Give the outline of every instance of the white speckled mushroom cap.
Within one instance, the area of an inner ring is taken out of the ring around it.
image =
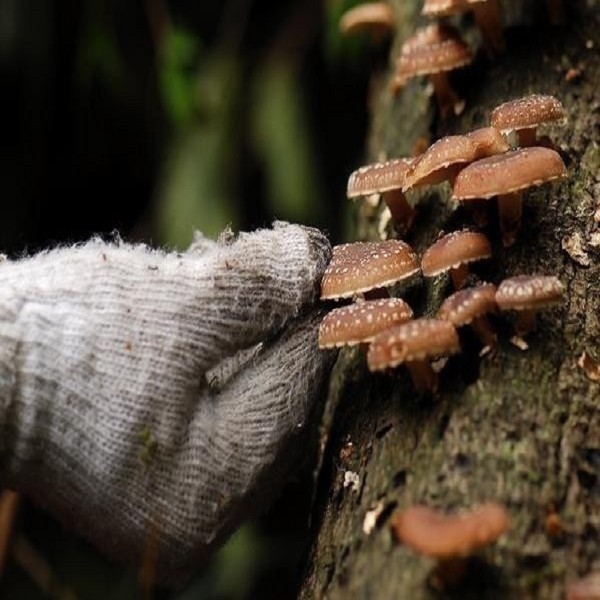
[[[491,125],[503,133],[524,129],[530,129],[546,123],[566,120],[566,113],[560,101],[553,96],[537,94],[507,102],[495,108],[491,115]]]
[[[351,198],[401,189],[404,186],[405,174],[408,168],[412,163],[414,159],[410,158],[396,158],[385,162],[372,164],[364,166],[358,169],[351,174],[348,180],[347,189],[347,197]]]
[[[471,162],[477,159],[477,147],[466,136],[458,135],[441,138],[432,145],[408,167],[405,177],[404,191],[419,185],[432,185],[446,180],[449,174],[449,166]]]
[[[447,298],[443,303],[438,313],[438,318],[452,322],[457,327],[470,324],[475,318],[498,309],[495,298],[496,288],[493,284],[482,284],[482,285],[458,291]]]
[[[356,32],[373,30],[382,31],[392,31],[395,26],[394,14],[390,5],[386,2],[365,2],[354,7],[345,12],[340,21],[340,29],[344,34],[348,34]]]
[[[399,298],[383,299],[366,301],[335,309],[325,316],[319,328],[319,349],[347,346],[351,346],[370,341],[378,334],[387,329],[412,319],[413,313],[409,305]]]
[[[369,348],[367,355],[368,366],[371,371],[377,371],[395,367],[403,363],[425,359],[430,357],[453,354],[460,351],[459,339],[454,325],[447,321],[432,319],[417,319],[393,328],[376,336]]]
[[[564,287],[557,277],[535,275],[533,276],[518,276],[504,280],[499,286],[496,293],[496,301],[501,310],[535,310],[544,308],[558,303],[562,298]]]
[[[461,265],[488,258],[492,255],[490,242],[484,234],[463,230],[450,233],[442,237],[432,244],[425,252],[422,257],[421,268],[424,276],[433,277]]]
[[[348,298],[354,295],[378,288],[385,287],[411,276],[420,270],[418,258],[416,254],[408,244],[399,240],[388,240],[380,242],[359,242],[340,245],[333,248],[332,259],[323,276],[321,283],[321,299],[335,299]]]
[[[465,167],[457,176],[453,190],[453,198],[462,201],[473,199],[485,199],[500,195],[513,193],[527,188],[541,185],[554,180],[565,178],[567,174],[566,168],[559,154],[553,150],[542,147],[531,147],[519,149],[479,160]]]
[[[462,39],[456,29],[446,25],[434,24],[419,30],[404,43],[399,57],[396,64],[396,79],[403,82],[412,77],[437,73],[453,70],[469,64],[472,60],[472,54],[470,48]]]

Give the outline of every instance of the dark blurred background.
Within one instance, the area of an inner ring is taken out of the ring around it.
[[[366,124],[365,98],[370,67],[375,59],[362,40],[342,40],[336,29],[339,16],[352,1],[283,0],[150,0],[131,2],[112,0],[0,0],[0,64],[3,86],[3,155],[0,172],[3,194],[2,244],[6,251],[33,250],[57,242],[82,240],[96,233],[119,231],[125,238],[183,247],[190,241],[193,227],[214,235],[227,224],[244,229],[265,225],[277,217],[326,227],[337,241],[343,233],[342,203],[347,171],[360,161]]]
[[[273,0],[0,0],[0,68],[3,87],[1,183],[3,214],[0,224],[1,251],[15,257],[57,244],[77,242],[96,234],[182,249],[190,243],[195,228],[213,237],[228,224],[235,229],[253,229],[281,218],[325,228],[337,244],[350,234],[350,219],[345,200],[346,176],[361,162],[367,122],[366,101],[371,71],[385,59],[386,50],[362,38],[345,40],[338,33],[339,15],[357,1]],[[311,484],[309,467],[285,488],[280,500],[265,517],[244,527],[209,565],[201,567],[193,583],[176,594],[159,589],[154,596],[183,599],[294,598],[306,541]],[[13,549],[0,580],[0,598],[138,598],[137,571],[113,564],[25,501],[17,517]]]

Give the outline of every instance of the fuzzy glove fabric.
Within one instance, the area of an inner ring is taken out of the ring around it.
[[[300,434],[306,429],[331,360],[317,349],[317,330],[320,317],[313,305],[318,295],[318,283],[330,256],[330,246],[323,234],[313,229],[279,223],[272,229],[226,237],[216,243],[200,237],[186,254],[167,253],[122,243],[108,244],[98,240],[0,264],[0,484],[23,491],[73,529],[82,532],[111,555],[134,562],[138,560],[151,532],[158,540],[158,570],[164,577],[178,579],[218,545],[249,515],[261,509],[278,490],[297,452],[303,452]]]

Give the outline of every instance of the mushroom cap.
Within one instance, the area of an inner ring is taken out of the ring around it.
[[[496,294],[496,301],[501,310],[535,310],[556,304],[562,299],[564,287],[556,276],[526,276],[513,277],[505,280],[499,285]]]
[[[455,327],[450,322],[433,319],[417,319],[395,327],[376,336],[372,341],[367,354],[368,367],[372,371],[377,371],[395,367],[403,363],[421,360],[436,356],[453,354],[460,351],[460,345]]]
[[[397,539],[414,550],[424,555],[441,559],[469,556],[479,549],[496,541],[508,528],[510,523],[508,513],[504,507],[495,503],[486,503],[474,508],[468,512],[450,515],[424,506],[415,506],[398,515],[393,519],[392,528]]]
[[[368,2],[357,5],[344,13],[340,21],[340,30],[345,34],[375,29],[380,30],[392,30],[395,26],[395,20],[393,10],[387,2]]]
[[[448,168],[454,165],[471,162],[477,159],[477,147],[466,136],[457,135],[441,138],[428,148],[420,157],[416,158],[408,168],[405,176],[404,191],[419,185],[432,185],[446,180],[449,173]]]
[[[373,289],[387,286],[417,273],[420,269],[417,255],[408,244],[399,240],[388,240],[380,242],[359,242],[340,245],[333,248],[332,259],[323,276],[321,283],[321,299],[335,299],[346,298]]]
[[[422,14],[426,16],[437,17],[464,12],[472,9],[472,5],[477,3],[486,2],[489,0],[425,0],[422,12]]]
[[[531,187],[538,186],[550,181],[563,178],[567,176],[566,168],[559,154],[553,150],[542,147],[530,147],[519,149],[479,160],[465,167],[457,176],[453,190],[453,198],[457,200],[484,199],[499,195],[510,194]]]
[[[422,258],[421,267],[423,274],[428,277],[433,277],[464,264],[488,258],[492,255],[490,242],[484,234],[466,230],[450,232],[436,241],[425,252]]]
[[[470,324],[476,318],[489,312],[494,312],[497,308],[495,296],[496,292],[496,287],[492,284],[484,284],[471,288],[464,289],[454,293],[445,300],[439,310],[438,315],[439,319],[450,321],[457,327]]]
[[[510,148],[504,136],[494,127],[485,127],[470,132],[464,135],[476,146],[476,161],[482,158],[507,152]]]
[[[557,98],[547,95],[534,94],[529,96],[504,103],[494,109],[491,115],[491,125],[503,133],[507,133],[516,130],[534,128],[545,123],[557,121],[565,121],[566,113],[562,104]]]
[[[408,168],[412,163],[414,159],[408,158],[396,158],[385,162],[372,164],[364,166],[354,171],[349,177],[347,187],[347,198],[351,198],[400,189],[404,186],[405,174]]]
[[[378,334],[391,327],[412,319],[413,313],[409,305],[399,298],[383,299],[366,301],[335,309],[326,315],[321,323],[319,330],[319,348],[328,348],[346,346],[351,346],[370,341]]]
[[[472,60],[472,54],[468,45],[462,40],[458,31],[447,25],[434,24],[420,29],[404,43],[396,65],[396,77],[398,81],[403,82],[412,77],[437,73],[452,70],[469,64]]]

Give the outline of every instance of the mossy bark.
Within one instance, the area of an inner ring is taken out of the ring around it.
[[[600,566],[600,384],[590,380],[576,362],[584,350],[600,361],[600,248],[587,244],[600,227],[593,217],[600,203],[600,26],[597,1],[567,2],[568,18],[562,27],[549,26],[543,1],[503,3],[507,53],[492,62],[480,51],[472,67],[452,77],[467,104],[462,116],[441,122],[423,81],[412,81],[395,99],[390,95],[388,72],[374,97],[368,159],[409,155],[421,138],[433,139],[487,125],[492,108],[504,100],[535,92],[556,94],[570,114],[566,127],[549,127],[546,132],[559,148],[570,174],[564,183],[537,188],[525,195],[523,225],[515,246],[503,250],[494,212],[487,230],[494,243],[494,259],[473,269],[477,278],[496,283],[511,275],[535,273],[556,274],[566,286],[564,303],[538,317],[538,331],[528,338],[530,348],[524,352],[511,345],[512,322],[505,314],[494,320],[500,336],[495,351],[479,359],[480,344],[467,332],[462,333],[463,353],[450,359],[441,373],[440,389],[435,397],[416,396],[404,369],[387,375],[370,375],[360,350],[342,352],[332,375],[323,434],[323,454],[314,509],[312,542],[301,592],[301,598],[507,598],[563,599],[568,583]],[[452,511],[488,500],[505,503],[513,520],[509,533],[474,560],[464,585],[455,592],[433,592],[427,582],[433,563],[392,542],[388,520],[393,511],[420,502]],[[472,225],[471,215],[449,204],[449,187],[439,186],[420,194],[417,218],[407,239],[420,253],[443,231]],[[447,278],[419,282],[399,291],[420,315],[433,315],[450,288]],[[405,37],[416,27],[420,2],[395,0],[400,27],[392,52],[392,61]],[[379,212],[359,208],[357,238],[378,239]],[[579,235],[590,266],[583,266],[562,249],[562,242]],[[378,505],[383,511],[369,536],[362,531],[366,513]],[[357,491],[343,485],[346,471],[357,473],[361,481]],[[546,527],[549,513],[557,527]]]

